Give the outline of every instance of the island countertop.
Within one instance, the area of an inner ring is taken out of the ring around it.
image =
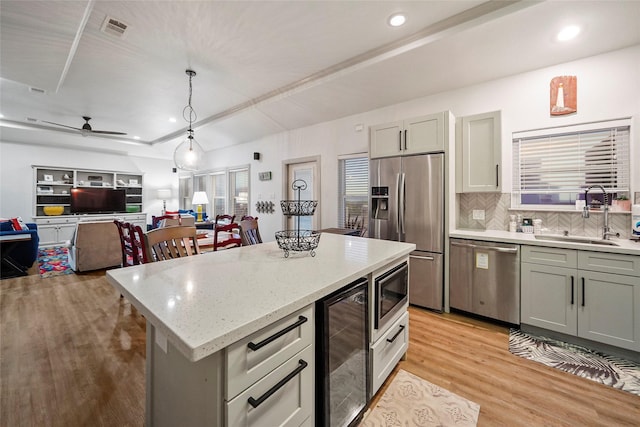
[[[107,280],[145,316],[148,321],[191,361],[197,361],[226,347],[236,341],[314,302],[357,279],[409,254],[416,248],[414,244],[323,233],[314,258],[307,252],[293,252],[286,259],[282,250],[273,242],[107,271]]]

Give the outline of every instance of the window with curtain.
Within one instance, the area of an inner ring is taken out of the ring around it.
[[[339,195],[338,226],[345,226],[352,225],[357,221],[360,227],[368,227],[368,204],[369,182],[369,160],[366,154],[357,154],[359,155],[346,156],[339,158]]]
[[[517,133],[513,134],[513,171],[512,206],[527,208],[547,208],[566,209],[577,200],[583,199],[585,190],[592,185],[602,185],[607,192],[609,201],[618,196],[624,195],[628,197],[630,189],[630,128],[628,119],[617,121]],[[600,189],[589,191],[589,199],[605,201]]]
[[[229,189],[231,214],[236,216],[238,220],[244,215],[248,215],[249,187],[249,169],[246,168],[229,170]]]

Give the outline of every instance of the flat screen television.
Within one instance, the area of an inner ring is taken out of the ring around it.
[[[71,191],[71,198],[70,207],[71,213],[79,213],[88,214],[126,212],[126,194],[124,189],[96,188],[73,188]]]

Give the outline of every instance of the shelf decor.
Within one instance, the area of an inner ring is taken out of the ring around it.
[[[284,250],[284,255],[287,259],[290,251],[294,251],[299,252],[304,251],[308,251],[312,257],[315,256],[315,250],[319,243],[321,233],[313,230],[300,230],[300,217],[314,215],[318,202],[313,200],[300,200],[300,190],[306,190],[307,184],[304,180],[298,179],[292,182],[292,189],[297,192],[297,200],[283,200],[280,202],[284,216],[297,216],[297,224],[295,230],[285,230],[276,232],[275,235],[277,243],[280,249]]]

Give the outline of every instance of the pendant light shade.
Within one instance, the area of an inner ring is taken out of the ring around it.
[[[174,162],[177,168],[190,171],[195,171],[200,169],[204,155],[204,151],[202,148],[193,136],[193,131],[177,146],[174,152]]]
[[[183,111],[183,118],[189,123],[188,134],[186,138],[177,146],[174,152],[174,163],[177,168],[190,171],[194,171],[199,170],[204,157],[204,150],[196,140],[193,134],[192,124],[197,118],[195,111],[191,105],[192,95],[192,79],[196,74],[196,72],[188,69],[186,73],[189,77],[189,93],[188,104]]]

